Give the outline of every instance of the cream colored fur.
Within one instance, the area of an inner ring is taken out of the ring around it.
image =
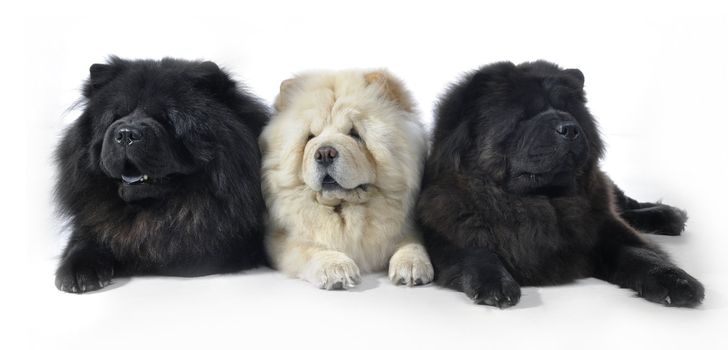
[[[274,267],[291,276],[300,278],[326,289],[351,288],[360,282],[360,273],[388,270],[391,281],[410,285],[429,283],[433,278],[433,270],[428,256],[412,223],[412,211],[419,188],[426,148],[426,136],[422,125],[413,111],[411,98],[400,82],[385,71],[352,71],[308,73],[283,82],[275,104],[277,112],[261,135],[260,144],[263,155],[263,191],[269,211],[269,221],[266,243]],[[316,150],[323,146],[335,147],[339,155],[330,167],[322,168],[314,159]],[[323,190],[321,183],[327,172],[341,186],[341,190]],[[361,141],[349,135],[353,127],[360,136]]]

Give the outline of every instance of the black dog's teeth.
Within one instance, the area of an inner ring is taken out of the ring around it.
[[[148,182],[152,182],[154,181],[150,179],[148,175],[144,174],[142,175],[138,175],[132,176],[122,175],[121,177],[123,182],[129,184],[141,183]]]

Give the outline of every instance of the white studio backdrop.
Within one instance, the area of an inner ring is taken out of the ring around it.
[[[213,348],[290,347],[305,348],[446,347],[491,348],[501,346],[543,348],[728,348],[726,334],[728,225],[725,220],[728,168],[725,102],[728,97],[728,12],[721,2],[616,2],[592,3],[584,1],[528,2],[449,1],[440,3],[377,1],[156,2],[107,2],[31,2],[21,7],[2,4],[2,38],[11,50],[3,53],[5,132],[2,141],[5,234],[3,240],[3,321],[10,326],[5,349],[128,348]],[[425,123],[431,125],[434,103],[447,86],[465,72],[494,61],[509,60],[516,62],[544,59],[584,71],[589,108],[598,119],[608,148],[602,166],[629,195],[644,201],[660,200],[687,209],[691,218],[683,237],[655,237],[679,264],[707,285],[705,305],[693,310],[666,308],[635,298],[632,292],[591,279],[564,286],[524,289],[522,303],[508,311],[472,305],[463,294],[430,286],[412,289],[392,286],[382,273],[366,277],[362,286],[348,292],[326,292],[266,269],[231,275],[191,279],[150,277],[121,280],[107,290],[82,296],[59,293],[52,284],[56,259],[64,243],[61,221],[54,215],[51,194],[54,178],[52,153],[62,129],[81,113],[70,108],[80,96],[80,87],[92,63],[102,62],[111,53],[127,59],[172,57],[213,60],[244,82],[250,91],[271,103],[281,81],[302,70],[385,67],[403,80],[414,95]]]

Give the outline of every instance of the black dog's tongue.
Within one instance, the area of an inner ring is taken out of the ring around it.
[[[140,175],[129,176],[125,175],[122,174],[122,180],[123,182],[131,184],[141,182],[145,179],[145,175],[140,174]]]

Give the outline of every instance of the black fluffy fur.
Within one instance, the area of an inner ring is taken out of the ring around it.
[[[437,111],[433,142],[417,207],[417,218],[434,265],[438,284],[464,292],[477,303],[505,307],[515,305],[520,299],[520,285],[552,285],[592,276],[636,291],[642,297],[654,302],[675,306],[695,306],[704,298],[704,287],[694,278],[673,264],[664,252],[642,237],[636,230],[672,235],[681,234],[687,216],[679,209],[657,203],[640,203],[624,195],[597,166],[604,149],[595,120],[586,108],[582,73],[574,69],[562,69],[552,63],[538,61],[516,65],[506,62],[489,65],[469,74],[451,88],[440,101]]]
[[[56,188],[56,196],[61,212],[70,219],[72,232],[56,273],[56,287],[67,292],[82,293],[105,287],[114,277],[141,274],[192,276],[237,271],[264,263],[262,243],[264,206],[260,185],[260,159],[257,137],[268,118],[269,110],[255,98],[241,91],[240,87],[214,63],[174,59],[152,60],[125,60],[112,56],[107,63],[91,65],[89,78],[83,88],[85,111],[66,131],[56,153],[59,172]],[[148,175],[148,181],[137,181],[142,174]]]

